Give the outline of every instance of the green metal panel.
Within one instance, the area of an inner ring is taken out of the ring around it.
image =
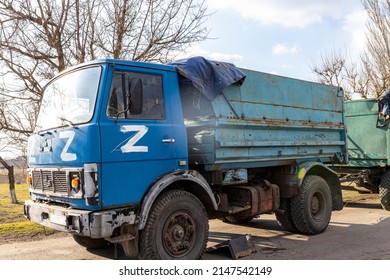
[[[384,166],[388,164],[388,125],[381,128],[377,128],[378,108],[377,101],[374,99],[367,99],[365,100],[354,100],[345,102],[345,114],[346,118],[349,164],[350,166],[359,167],[367,167]]]

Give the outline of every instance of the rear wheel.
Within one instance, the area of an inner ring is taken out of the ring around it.
[[[277,220],[279,224],[283,229],[283,230],[291,232],[297,232],[297,230],[292,219],[290,203],[290,199],[281,199],[280,202],[280,208],[279,206],[280,211],[276,211],[275,214]]]
[[[308,175],[304,180],[299,194],[291,199],[291,211],[293,223],[299,232],[307,234],[317,234],[324,231],[327,227],[330,221],[332,209],[332,202],[331,193],[328,184],[322,177],[314,175]]]
[[[380,202],[384,210],[390,211],[390,171],[387,171],[383,176],[380,182],[379,187],[379,192]]]
[[[166,192],[159,197],[153,205],[146,223],[145,227],[140,233],[140,243],[139,258],[144,259],[200,259],[205,249],[208,237],[208,219],[206,211],[200,200],[192,194],[181,190],[172,190]]]

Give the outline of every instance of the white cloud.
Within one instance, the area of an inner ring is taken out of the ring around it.
[[[299,51],[297,46],[295,46],[291,47],[286,44],[282,44],[280,43],[273,46],[272,51],[272,53],[276,55],[293,54],[297,54]]]
[[[233,10],[239,13],[241,17],[257,21],[263,24],[275,24],[287,27],[295,27],[302,28],[314,23],[321,22],[324,17],[339,18],[343,18],[345,14],[357,8],[362,9],[361,1],[341,0],[329,0],[325,1],[321,0],[293,0],[295,1],[287,0],[245,0],[245,4],[240,0],[208,0],[209,9],[216,11],[226,9]]]
[[[228,62],[235,64],[240,64],[243,60],[243,56],[239,54],[234,54],[215,52],[208,51],[204,49],[198,45],[191,46],[185,53],[181,53],[176,56],[176,59],[191,57],[196,56],[202,56],[208,59],[213,60],[219,61]]]
[[[346,16],[344,21],[343,30],[349,34],[350,38],[349,42],[347,47],[351,55],[355,56],[360,54],[365,47],[366,39],[366,34],[365,32],[366,28],[367,14],[365,10],[358,10],[351,13]]]

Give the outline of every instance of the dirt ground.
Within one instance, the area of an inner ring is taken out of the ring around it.
[[[208,250],[204,255],[204,260],[217,260],[232,259],[233,256],[226,245],[214,250],[212,249],[219,245],[243,236],[250,236],[254,246],[251,252],[240,259],[253,260],[286,260],[290,259],[305,260],[311,259],[332,260],[347,260],[390,259],[390,239],[388,238],[390,229],[390,212],[383,210],[380,205],[377,194],[351,194],[344,195],[345,206],[342,211],[333,212],[330,224],[326,231],[318,235],[309,235],[293,234],[282,230],[276,221],[274,215],[263,215],[247,224],[241,225],[230,225],[217,220],[211,220],[209,237]],[[57,233],[49,235],[19,236],[7,236],[0,239],[0,260],[70,260],[85,259],[90,260],[109,259],[128,259],[118,246],[116,251],[114,247],[96,250],[86,250],[78,245],[71,236],[63,233]]]

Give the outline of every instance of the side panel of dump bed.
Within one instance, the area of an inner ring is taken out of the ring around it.
[[[339,88],[330,86],[247,70],[242,70],[246,75],[245,82],[240,86],[232,85],[226,89],[211,102],[192,87],[182,88],[182,97],[189,144],[189,158],[190,164],[199,164],[204,165],[206,170],[219,170],[284,165],[297,161],[319,160],[323,162],[329,162],[339,159],[345,159],[345,136],[343,106],[343,92]]]

